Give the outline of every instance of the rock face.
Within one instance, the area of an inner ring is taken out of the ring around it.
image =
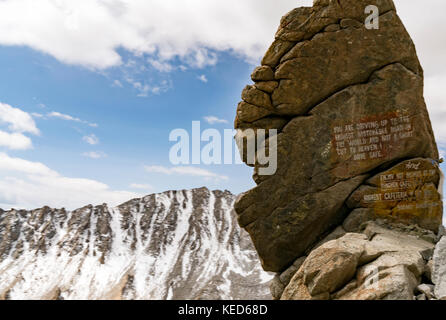
[[[211,191],[204,188],[187,191],[172,191],[132,200],[115,208],[105,206],[88,206],[71,212],[46,208],[29,211],[20,210],[0,211],[0,299],[6,299],[269,299],[268,281],[273,278],[262,270],[255,251],[247,234],[238,227],[232,208],[235,196],[228,192]]]
[[[391,225],[399,224],[421,228],[423,237],[434,238],[442,221],[443,208],[439,189],[442,183],[438,152],[423,96],[423,71],[418,60],[413,42],[399,18],[392,0],[315,0],[313,7],[297,8],[282,18],[275,40],[252,75],[253,84],[244,89],[235,120],[239,149],[246,153],[249,141],[243,133],[248,129],[278,130],[277,136],[272,131],[266,143],[256,143],[257,154],[274,145],[272,137],[277,140],[277,169],[274,174],[261,176],[260,169],[264,164],[254,160],[254,179],[258,186],[239,196],[235,204],[240,225],[248,231],[259,254],[264,269],[284,274],[298,258],[309,255],[294,278],[292,288],[285,289],[285,298],[321,298],[383,299],[412,298],[424,266],[420,261],[417,241],[411,249],[393,248],[400,256],[393,256],[379,246],[388,247],[392,243],[377,243],[379,256],[372,261],[362,261],[373,240],[365,238],[362,229],[367,221],[382,220]],[[362,266],[377,267],[383,290],[370,293],[362,286],[367,275]],[[365,22],[368,15],[364,13],[369,4],[379,8],[379,29],[369,29]],[[331,240],[344,237],[311,252],[324,237],[337,228],[338,232]],[[274,298],[280,298],[280,288],[288,285],[276,277],[272,284]],[[410,242],[412,238],[405,239],[408,229],[397,236]],[[347,284],[345,279],[352,280],[356,274],[356,282]],[[390,262],[403,258],[404,264]],[[249,159],[242,153],[244,161],[250,164]]]
[[[243,101],[238,105],[235,129],[277,129],[277,172],[269,176],[257,175],[260,165],[256,164],[254,177],[258,186],[239,197],[235,206],[241,224],[250,234],[266,270],[278,272],[283,271],[326,233],[341,223],[352,209],[362,210],[369,209],[367,214],[384,216],[400,221],[418,223],[425,228],[436,231],[441,222],[442,206],[437,190],[439,181],[438,154],[423,96],[423,71],[418,61],[414,45],[399,18],[392,0],[371,1],[356,0],[315,1],[313,8],[297,8],[283,17],[274,42],[263,59],[262,66],[255,69],[252,78],[255,83],[246,87],[242,94]],[[363,11],[369,4],[379,7],[379,29],[367,29],[364,23],[367,15]],[[257,152],[261,151],[262,145],[257,145]]]

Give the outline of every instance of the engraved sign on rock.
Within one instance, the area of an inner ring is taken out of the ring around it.
[[[410,223],[415,223],[425,228],[436,232],[442,220],[442,206],[441,195],[438,191],[440,182],[440,170],[436,161],[422,158],[405,161],[394,167],[371,178],[350,197],[349,203],[355,207],[367,208],[371,209],[370,214],[381,218],[387,218],[396,221]]]
[[[355,123],[348,123],[335,125],[332,130],[333,139],[332,144],[335,149],[335,155],[343,160],[362,161],[372,160],[384,158],[392,151],[393,147],[400,143],[401,141],[412,137],[414,133],[411,118],[408,116],[399,115],[397,112],[365,118],[360,120]]]

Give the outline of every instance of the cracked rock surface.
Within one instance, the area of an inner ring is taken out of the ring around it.
[[[239,196],[235,204],[240,225],[248,231],[259,254],[264,269],[282,274],[287,270],[294,270],[293,263],[303,256],[310,255],[294,278],[293,293],[286,289],[285,298],[307,297],[325,299],[331,298],[372,299],[413,298],[422,272],[417,255],[405,252],[400,256],[382,255],[381,260],[373,260],[380,272],[385,272],[386,290],[370,294],[361,288],[364,279],[360,275],[364,248],[344,250],[336,245],[318,258],[311,249],[339,226],[350,236],[348,243],[368,243],[361,231],[367,221],[383,220],[390,224],[401,224],[423,229],[425,237],[434,239],[442,220],[442,201],[438,190],[442,182],[438,151],[423,95],[423,73],[412,41],[399,17],[392,0],[324,0],[314,2],[314,6],[294,9],[283,17],[273,43],[252,75],[254,83],[243,90],[242,101],[238,106],[235,121],[239,149],[244,153],[255,137],[242,138],[245,129],[277,130],[277,170],[273,175],[259,175],[260,163],[254,160],[254,179],[257,186]],[[367,15],[363,11],[369,4],[379,7],[379,29],[367,29],[364,23]],[[280,288],[287,286],[277,276],[273,281],[275,298],[280,298]],[[265,142],[255,146],[257,154],[272,145],[271,135]],[[395,294],[391,284],[405,283],[403,291]],[[325,275],[316,273],[326,264],[331,266]],[[408,264],[392,264],[391,259],[406,259]],[[246,156],[241,158],[251,166]],[[343,259],[333,261],[339,254]],[[381,271],[382,263],[387,271]],[[289,271],[283,278],[289,278]]]
[[[361,233],[348,233],[339,239],[330,241],[312,251],[298,271],[294,275],[284,290],[281,299],[286,300],[311,300],[315,299],[350,300],[415,300],[414,292],[418,290],[427,293],[433,300],[433,285],[421,284],[427,261],[426,252],[432,254],[435,244],[418,236],[409,234],[402,228],[395,227],[391,228],[385,224],[373,222],[368,222]]]

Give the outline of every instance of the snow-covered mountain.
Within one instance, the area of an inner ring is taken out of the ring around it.
[[[20,210],[0,211],[0,298],[5,299],[270,299],[268,284],[271,277],[262,270],[255,250],[248,235],[239,228],[232,206],[236,196],[227,191],[212,191],[202,188],[193,190],[173,191],[150,195],[140,199],[135,199],[111,209],[107,205],[97,206],[88,206],[69,212],[62,209],[45,208],[30,211]]]

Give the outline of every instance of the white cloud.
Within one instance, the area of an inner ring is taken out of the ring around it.
[[[50,169],[41,163],[37,162],[33,162],[26,160],[18,158],[13,158],[4,153],[0,153],[0,170],[10,172],[18,172],[27,174],[38,175],[53,176],[57,176],[56,172]]]
[[[210,171],[200,168],[187,166],[181,167],[179,166],[170,168],[162,166],[144,166],[145,171],[151,173],[158,173],[168,175],[184,175],[200,177],[207,179],[224,180],[228,180],[228,176],[219,175]]]
[[[169,175],[173,173],[173,170],[166,167],[160,166],[144,166],[145,171],[152,173],[159,173]]]
[[[148,59],[148,62],[157,70],[161,72],[170,72],[175,69],[174,68],[171,64],[153,59]]]
[[[279,1],[261,0],[189,0],[150,0],[80,0],[76,1],[66,0],[1,0],[0,5],[0,30],[9,30],[0,34],[0,45],[24,45],[49,54],[63,62],[98,69],[103,69],[124,64],[123,59],[117,50],[121,48],[129,51],[144,61],[148,60],[154,68],[160,71],[171,71],[173,62],[178,58],[181,65],[180,70],[190,67],[202,67],[215,64],[217,60],[216,52],[227,50],[253,63],[258,63],[266,48],[272,41],[281,16],[295,7],[312,5],[313,0],[283,0]],[[444,37],[444,13],[446,6],[445,0],[431,0],[423,2],[422,9],[419,0],[394,0],[399,14],[415,42],[420,59],[428,77],[441,77],[441,85],[445,86],[446,68],[444,61],[446,54],[446,41],[442,41]],[[149,84],[140,79],[131,81],[140,97],[162,93],[170,88],[169,84]],[[431,113],[436,114],[443,111],[440,106],[429,105]],[[132,60],[124,65],[130,68]],[[441,126],[435,125],[437,130]]]
[[[433,76],[425,78],[425,95],[426,101],[429,111],[435,135],[438,142],[442,144],[446,144],[446,96],[444,92],[446,85],[446,74],[443,76]]]
[[[118,87],[122,88],[123,86],[121,82],[122,81],[120,81],[116,79],[116,80],[113,81],[113,85],[114,87]]]
[[[101,69],[117,66],[124,62],[117,50],[121,48],[128,50],[139,56],[146,54],[163,69],[177,57],[185,64],[197,67],[216,64],[215,51],[228,50],[250,61],[257,62],[273,38],[281,16],[295,7],[312,5],[313,0],[283,0],[279,1],[261,0],[191,0],[187,1],[179,0],[131,0],[56,0],[1,0],[0,5],[0,30],[9,30],[0,34],[0,45],[24,45],[49,54],[66,63]],[[445,0],[430,0],[423,3],[420,11],[420,0],[395,0],[399,14],[414,39],[423,64],[428,74],[433,75],[446,72],[446,66],[443,62],[443,58],[446,54],[446,41],[440,41],[443,37]]]
[[[171,82],[167,80],[163,80],[157,84],[151,85],[153,84],[148,84],[141,81],[136,80],[131,77],[126,77],[126,81],[133,86],[133,88],[137,90],[138,92],[138,97],[148,97],[150,93],[151,94],[157,95],[161,93],[165,92],[171,88]]]
[[[46,115],[49,117],[58,118],[63,120],[70,121],[78,122],[82,122],[82,120],[78,118],[74,117],[70,115],[64,114],[57,112],[51,112]]]
[[[22,111],[21,109],[15,108],[7,104],[0,103],[0,124],[6,124],[10,133],[0,129],[0,147],[5,147],[14,150],[26,150],[32,148],[32,143],[31,139],[22,133],[29,133],[39,135],[40,133],[32,117],[29,113]]]
[[[31,149],[32,147],[32,142],[30,138],[26,136],[21,133],[10,133],[0,130],[0,147],[5,147],[14,150],[24,150]]]
[[[71,121],[85,124],[91,127],[97,127],[99,126],[95,123],[91,123],[87,121],[81,119],[67,114],[65,114],[58,112],[52,111],[54,112],[48,112],[46,116],[51,118],[55,118],[67,121]]]
[[[44,118],[46,117],[42,114],[38,113],[33,112],[35,113],[31,113],[31,115],[35,118]]]
[[[90,135],[85,136],[81,139],[87,143],[91,145],[95,145],[99,144],[99,139],[96,135],[92,134]]]
[[[78,208],[90,203],[94,205],[105,202],[114,205],[124,202],[132,198],[142,196],[141,194],[125,191],[118,191],[112,190],[105,184],[91,179],[73,178],[65,177],[41,163],[11,157],[4,153],[0,153],[0,207],[7,209],[12,207],[29,209],[39,207],[46,205],[53,207],[64,207],[68,209],[73,209]]]
[[[285,13],[296,6],[311,4],[311,0],[300,1],[290,0],[272,1],[240,0],[192,0],[188,1],[178,0],[135,0],[131,1],[117,0],[40,0],[2,0],[0,4],[0,30],[9,30],[0,34],[0,43],[6,45],[25,45],[49,54],[66,63],[101,69],[122,64],[122,59],[116,49],[121,48],[140,54],[144,53],[163,63],[178,57],[187,65],[197,67],[216,64],[217,59],[213,50],[230,50],[252,61],[258,59],[272,39],[280,18]]]
[[[151,185],[147,184],[142,184],[134,183],[130,185],[130,188],[135,189],[147,190],[151,190],[154,188]]]
[[[228,123],[228,121],[224,119],[221,119],[217,117],[213,116],[208,116],[204,117],[204,119],[207,123],[211,124],[222,123]]]
[[[36,135],[40,134],[39,130],[38,130],[34,121],[30,114],[21,110],[22,109],[15,108],[7,104],[0,103],[0,123],[4,123],[8,125],[8,129],[14,132],[18,132],[22,133],[26,132],[31,133]]]
[[[442,0],[430,0],[424,3],[421,11],[420,2],[416,0],[395,0],[398,13],[415,43],[420,61],[425,73],[425,95],[426,101],[436,138],[439,145],[446,145],[446,97],[443,90],[446,86],[446,65],[443,60],[446,55],[446,41],[439,41],[439,39],[443,39],[445,30],[444,23],[444,12],[446,8],[446,3]]]
[[[85,157],[87,157],[93,159],[98,159],[106,157],[106,154],[102,152],[98,152],[92,151],[90,152],[85,152],[81,154]]]
[[[427,76],[446,75],[446,64],[443,62],[446,55],[446,41],[439,40],[444,38],[445,27],[444,24],[444,12],[446,8],[446,2],[443,0],[431,0],[423,2],[423,6],[420,6],[420,1],[416,0],[394,0],[398,13],[415,43],[417,52]]]
[[[203,83],[207,83],[208,81],[207,77],[205,76],[207,75],[202,74],[204,75],[201,75],[197,77],[198,79],[199,80],[203,82]]]

